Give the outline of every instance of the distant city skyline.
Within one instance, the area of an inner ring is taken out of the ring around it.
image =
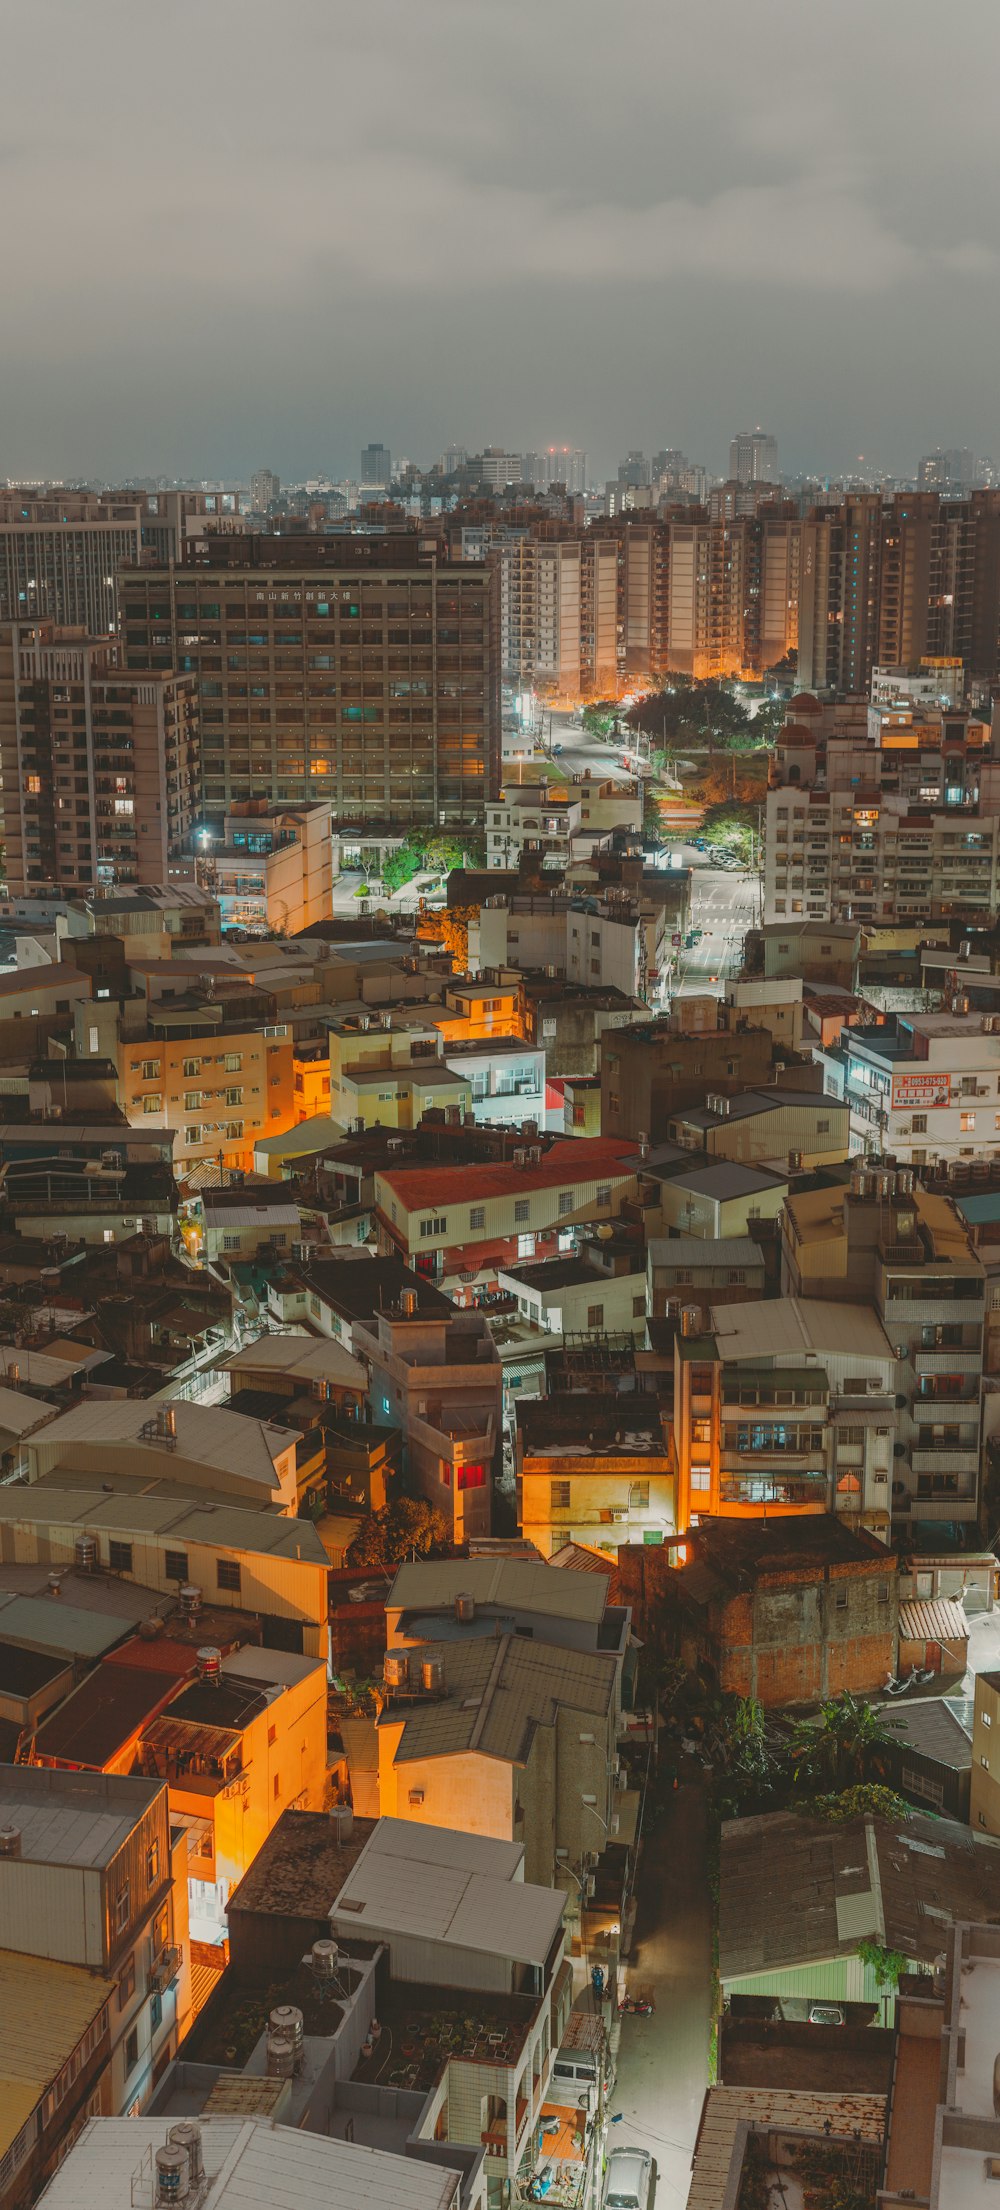
[[[48,472],[11,468],[0,450],[0,486],[49,485],[114,487],[139,484],[188,485],[210,490],[244,488],[261,511],[261,486],[270,478],[276,506],[282,492],[299,491],[312,482],[388,488],[410,466],[427,475],[440,464],[449,472],[483,454],[547,462],[547,480],[558,483],[558,456],[565,454],[570,463],[570,490],[579,489],[581,460],[586,463],[586,486],[601,489],[608,482],[656,481],[656,460],[669,464],[686,456],[678,446],[664,448],[648,437],[645,445],[622,445],[615,454],[606,438],[595,456],[566,442],[486,439],[461,445],[451,438],[437,451],[417,452],[400,438],[398,445],[366,440],[360,456],[345,450],[342,466],[334,459],[314,456],[298,468],[273,469],[253,453],[244,469],[146,468],[136,466],[113,474],[74,468]],[[995,468],[993,451],[932,441],[893,470],[866,452],[851,456],[839,470],[816,459],[799,464],[786,456],[782,439],[760,429],[712,437],[711,452],[720,456],[716,466],[692,449],[689,464],[705,470],[711,481],[755,481],[753,466],[737,456],[753,446],[772,448],[776,457],[757,480],[776,484],[814,481],[820,485],[862,480],[911,483],[917,488],[966,488],[977,481],[979,470]],[[385,470],[370,478],[361,462],[377,453],[385,454]],[[502,489],[503,469],[486,467],[483,480],[497,490]],[[269,451],[281,446],[280,436],[271,437]],[[645,474],[638,475],[635,463],[645,461]],[[545,481],[528,476],[539,489]]]

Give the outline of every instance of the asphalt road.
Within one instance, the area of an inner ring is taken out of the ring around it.
[[[725,981],[741,969],[745,934],[757,918],[756,877],[705,866],[692,875],[692,927],[700,927],[704,933],[691,949],[681,953],[681,975],[672,995],[722,993]]]
[[[558,755],[553,754],[552,765],[555,772],[567,775],[584,774],[599,774],[606,779],[625,781],[631,780],[631,770],[623,765],[618,751],[603,741],[593,737],[576,723],[568,713],[553,712],[551,716],[551,743],[562,747]],[[544,743],[547,750],[549,743],[549,712],[546,708],[543,718]],[[505,762],[505,777],[516,780],[516,763]]]
[[[628,1970],[629,1991],[652,1988],[656,2007],[651,2017],[623,2016],[616,2082],[610,2101],[610,2115],[621,2112],[621,2120],[608,2126],[607,2149],[637,2145],[652,2154],[656,2167],[655,2210],[682,2210],[687,2198],[692,2153],[707,2085],[711,2002],[711,1902],[706,1873],[706,1812],[704,1787],[697,1781],[687,1781],[672,1798],[664,1821],[647,1833],[638,1874],[636,1927]]]

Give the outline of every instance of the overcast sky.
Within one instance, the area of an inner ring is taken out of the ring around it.
[[[354,472],[369,437],[428,465],[446,446],[583,444],[599,478],[632,446],[672,445],[724,472],[731,433],[760,421],[777,435],[783,467],[841,473],[857,455],[902,474],[935,444],[966,444],[999,460],[1000,204],[995,110],[1000,24],[990,0],[626,0],[96,0],[0,0],[5,99],[0,136],[0,476],[245,475],[268,464],[286,478]]]

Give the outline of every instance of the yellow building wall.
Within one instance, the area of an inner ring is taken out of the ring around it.
[[[282,1813],[291,1807],[313,1810],[323,1809],[326,1777],[327,1731],[327,1682],[325,1666],[319,1665],[303,1682],[285,1691],[250,1722],[243,1735],[243,1772],[214,1798],[215,1852],[215,1881],[231,1892],[245,1874]]]
[[[669,1535],[675,1531],[675,1480],[672,1472],[647,1473],[646,1469],[595,1464],[591,1459],[574,1472],[573,1460],[552,1460],[551,1469],[523,1471],[520,1484],[520,1531],[547,1557],[569,1540],[613,1552],[624,1544],[643,1541],[647,1534]],[[570,1481],[570,1505],[552,1504],[552,1483]],[[648,1481],[648,1505],[635,1502],[636,1485]]]
[[[252,1170],[255,1139],[296,1125],[292,1040],[289,1033],[274,1037],[250,1031],[174,1040],[160,1039],[121,1043],[119,1057],[122,1102],[129,1124],[175,1129],[174,1168],[181,1175],[197,1163],[222,1157],[226,1166]],[[241,1092],[241,1103],[228,1106],[225,1095],[230,1088]],[[204,1101],[197,1106],[186,1106],[184,1097],[197,1094]],[[226,1057],[240,1059],[239,1068],[226,1070]],[[240,1135],[228,1136],[224,1130],[240,1122]],[[199,1139],[189,1141],[187,1130],[197,1126]],[[143,1067],[156,1065],[156,1074],[144,1076]],[[184,1074],[185,1063],[197,1066],[197,1073]]]
[[[515,1839],[513,1823],[514,1769],[505,1762],[470,1753],[393,1763],[402,1728],[392,1725],[378,1727],[379,1775],[379,1815],[392,1816],[506,1840]],[[423,1803],[411,1804],[410,1793],[423,1790]]]
[[[293,1080],[295,1121],[296,1125],[315,1117],[328,1115],[330,1108],[330,1063],[328,1055],[325,1060],[311,1058],[307,1060],[293,1059]]]

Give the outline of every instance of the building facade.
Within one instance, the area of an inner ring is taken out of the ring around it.
[[[11,625],[0,629],[0,770],[4,787],[5,874],[14,896],[56,891],[79,894],[119,885],[162,884],[190,834],[201,790],[195,682],[168,669],[125,671],[116,643],[72,635],[51,625]]]
[[[494,584],[489,569],[479,564],[440,564],[436,541],[400,534],[394,537],[311,537],[217,536],[187,546],[184,565],[122,574],[122,620],[128,666],[177,666],[197,676],[202,728],[202,802],[207,820],[220,823],[236,802],[259,797],[274,805],[329,800],[339,820],[452,826],[476,822],[499,777],[499,691]]]

